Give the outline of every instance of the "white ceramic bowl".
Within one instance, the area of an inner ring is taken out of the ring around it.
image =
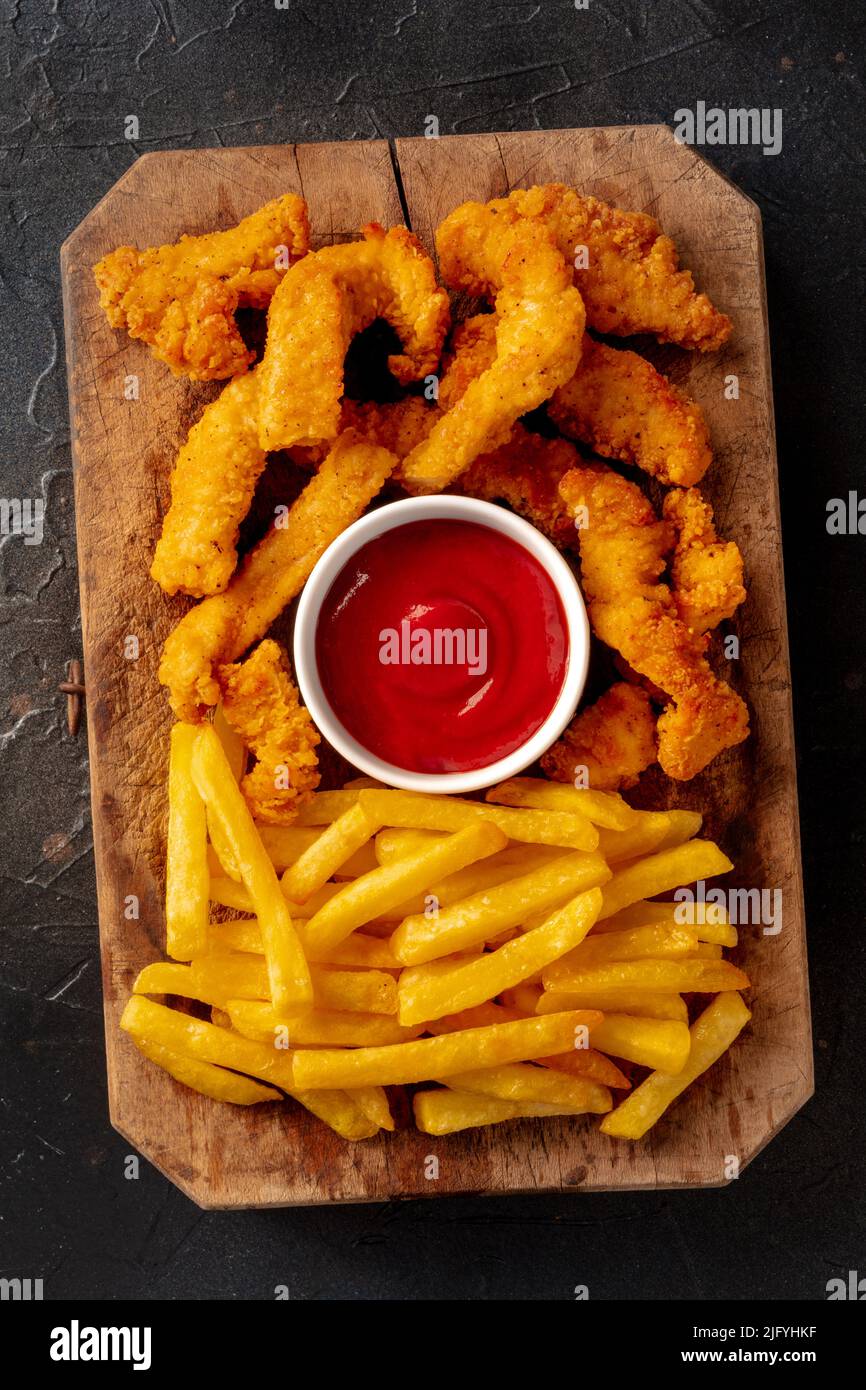
[[[382,506],[351,525],[323,553],[307,581],[298,604],[294,634],[294,658],[297,681],[308,709],[320,732],[342,756],[366,774],[393,787],[427,793],[464,793],[493,785],[524,770],[555,742],[572,718],[585,684],[589,659],[589,627],[582,595],[571,569],[553,545],[531,524],[500,506],[474,499],[443,495],[408,499]],[[320,680],[315,653],[316,630],[321,606],[333,583],[355,552],[386,531],[409,523],[440,518],[468,521],[507,535],[528,550],[542,566],[557,590],[565,614],[569,643],[568,665],[561,692],[545,721],[520,749],[485,767],[462,772],[435,774],[414,772],[383,761],[357,741],[340,722],[330,706]]]

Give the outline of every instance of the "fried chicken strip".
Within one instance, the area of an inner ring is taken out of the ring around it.
[[[544,438],[529,431],[519,422],[514,425],[508,442],[497,449],[478,457],[458,480],[456,489],[465,495],[493,502],[502,502],[534,525],[562,550],[574,545],[576,537],[572,518],[559,491],[559,483],[568,471],[580,461],[574,447],[564,440]]]
[[[239,528],[250,507],[256,484],[266,464],[266,454],[258,442],[258,372],[254,371],[229,382],[218,398],[207,406],[179,451],[171,479],[171,505],[166,515],[149,574],[170,595],[180,592],[199,597],[219,592],[226,587],[236,566]]]
[[[454,210],[438,229],[437,240],[442,277],[453,288],[490,298],[496,287],[477,251],[498,229],[525,219],[547,226],[573,272],[574,281],[585,301],[588,326],[600,333],[619,335],[651,333],[661,341],[706,351],[718,349],[730,336],[731,319],[716,310],[706,295],[696,293],[691,272],[679,269],[675,244],[661,233],[657,221],[644,213],[626,212],[559,183],[514,190],[509,196],[484,204],[468,202]]]
[[[581,297],[571,284],[571,270],[542,226],[520,221],[512,227],[489,227],[488,234],[469,247],[477,263],[477,271],[493,288],[497,313],[495,359],[441,416],[426,439],[403,461],[402,478],[408,490],[415,493],[437,492],[448,486],[479,456],[507,442],[515,420],[544,401],[573,374],[579,359],[585,319]]]
[[[655,716],[648,694],[639,687],[618,681],[594,703],[581,711],[558,742],[540,759],[543,770],[553,780],[574,783],[578,768],[583,771],[586,779],[583,784],[598,790],[617,790],[635,786],[640,774],[656,761]]]
[[[224,592],[208,597],[189,611],[165,641],[159,672],[160,682],[169,688],[172,707],[179,718],[193,723],[202,717],[203,707],[214,705],[221,694],[213,666],[234,661],[263,635],[285,606],[298,594],[323,550],[352,522],[357,519],[380,490],[397,461],[394,455],[364,441],[355,431],[347,430],[339,437],[321,467],[291,507],[284,526],[275,525],[245,559]]]
[[[386,232],[375,222],[363,228],[363,241],[330,246],[311,254],[286,274],[269,309],[266,349],[259,369],[260,387],[259,439],[263,448],[271,450],[332,440],[339,432],[344,360],[351,338],[378,318],[386,319],[399,335],[404,352],[390,356],[388,366],[402,385],[435,372],[450,318],[448,295],[438,286],[433,265],[417,238],[402,226]]]
[[[173,373],[197,380],[222,379],[244,373],[255,355],[244,345],[233,316],[238,307],[266,308],[287,267],[305,255],[310,245],[306,202],[292,193],[271,201],[229,230],[198,236],[184,236],[176,243],[142,251],[123,245],[106,256],[93,268],[102,306],[113,328],[126,328],[131,337],[149,343],[154,355],[169,366]]]
[[[275,641],[268,639],[261,642],[243,662],[218,666],[217,677],[222,693],[222,707],[226,720],[256,757],[257,762],[242,780],[241,788],[251,812],[258,820],[273,824],[290,824],[296,819],[299,807],[319,783],[318,761],[315,750],[320,741],[320,737],[305,707],[301,705],[286,657]]]
[[[639,488],[603,466],[586,466],[572,469],[560,483],[560,492],[577,523],[583,586],[594,631],[609,646],[621,653],[630,666],[665,692],[670,699],[658,722],[658,761],[666,773],[676,780],[688,780],[704,768],[719,752],[744,740],[748,734],[748,714],[744,703],[727,684],[714,675],[705,658],[708,637],[690,630],[679,616],[671,588],[658,581],[675,538],[670,520],[659,520]]]
[[[736,542],[720,542],[715,528],[712,509],[696,487],[685,490],[672,488],[663,501],[663,516],[675,527],[676,539],[670,566],[674,600],[679,617],[694,632],[711,630],[730,617],[745,598],[742,557]]]

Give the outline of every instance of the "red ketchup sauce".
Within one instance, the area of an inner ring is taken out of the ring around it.
[[[464,772],[486,767],[518,749],[539,729],[554,707],[566,675],[569,653],[567,622],[556,588],[540,562],[513,538],[480,524],[443,518],[412,522],[391,529],[361,547],[338,575],[321,606],[316,635],[316,662],[325,697],[344,728],[371,753],[404,770],[426,773]]]

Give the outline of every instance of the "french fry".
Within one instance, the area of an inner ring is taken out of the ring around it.
[[[721,945],[713,944],[699,941],[696,945],[693,953],[694,957],[701,959],[713,959],[718,960],[722,959],[722,949]]]
[[[205,805],[193,781],[192,770],[193,751],[198,733],[196,726],[178,723],[171,728],[168,788],[169,812],[166,863],[166,953],[177,961],[186,961],[207,949],[209,883],[210,879],[207,861],[207,830]]]
[[[257,821],[256,828],[267,853],[277,873],[281,874],[295,862],[320,836],[322,832],[319,827],[309,827],[268,825]]]
[[[423,1029],[436,1035],[518,1020],[528,1016],[522,1011],[513,1009],[492,1001],[430,1021]]]
[[[699,832],[703,817],[695,812],[680,810],[671,810],[660,812],[641,812],[636,823],[623,830],[602,829],[599,833],[599,849],[609,864],[622,863],[653,852],[677,846],[689,840]]]
[[[575,1113],[592,1113],[605,1114],[612,1109],[612,1097],[608,1088],[593,1082],[524,1063],[513,1063],[487,1069],[467,1071],[450,1076],[447,1084],[453,1089],[485,1095],[508,1101],[532,1101],[556,1105],[566,1105]]]
[[[312,1097],[297,1091],[292,1085],[292,1054],[249,1039],[180,1013],[137,995],[128,1001],[119,1025],[137,1042],[156,1043],[198,1061],[221,1065],[270,1083],[289,1094],[336,1130],[344,1139],[355,1140],[371,1137],[377,1130],[345,1091],[320,1089]]]
[[[537,1006],[543,992],[541,985],[524,983],[502,992],[502,1002],[508,1007],[515,1008],[526,1016],[538,1013]]]
[[[334,820],[286,872],[282,880],[283,890],[287,897],[303,903],[320,887],[381,828],[381,822],[375,823],[362,806],[355,803]]]
[[[519,1118],[542,1118],[575,1113],[570,1109],[560,1106],[527,1101],[511,1102],[471,1093],[443,1089],[420,1092],[414,1096],[413,1105],[416,1126],[421,1132],[440,1136],[471,1128],[496,1124]]]
[[[577,852],[557,858],[538,868],[489,890],[478,893],[431,916],[418,914],[406,918],[393,934],[392,946],[399,960],[405,964],[422,964],[461,949],[482,943],[504,929],[518,925],[532,913],[554,908],[575,895],[606,882],[610,872],[601,857],[595,854]]]
[[[320,791],[314,792],[298,809],[298,814],[295,825],[302,827],[326,827],[358,803],[359,790],[347,788],[342,790]]]
[[[681,1093],[715,1063],[732,1044],[752,1015],[738,993],[721,993],[702,1013],[691,1028],[691,1046],[687,1063],[676,1076],[655,1072],[644,1080],[601,1124],[602,1132],[615,1138],[641,1139]]]
[[[144,1056],[168,1072],[176,1081],[214,1100],[240,1105],[250,1105],[263,1102],[283,1099],[282,1093],[254,1080],[223,1069],[210,1063],[202,1062],[172,1051],[162,1045],[143,1038],[134,1038],[135,1044]]]
[[[491,803],[520,808],[576,812],[597,826],[615,830],[624,830],[636,823],[641,813],[631,809],[619,794],[595,791],[551,782],[538,778],[514,777],[487,791],[485,799]]]
[[[211,981],[203,981],[197,977],[191,965],[162,962],[155,962],[143,968],[132,987],[135,995],[148,995],[152,994],[191,999],[221,1008],[225,1001],[224,991],[215,989]]]
[[[429,902],[435,899],[440,909],[520,876],[535,868],[567,856],[569,851],[547,846],[518,844],[505,849],[487,859],[478,861],[430,886],[425,892],[414,895],[384,915],[383,919],[398,923],[409,916],[424,912]]]
[[[568,964],[580,968],[591,968],[608,962],[632,960],[647,957],[662,958],[671,957],[675,958],[697,953],[698,942],[695,930],[684,927],[669,927],[665,925],[636,928],[620,932],[605,933],[596,937],[591,936],[569,953]]]
[[[375,853],[378,864],[384,865],[400,859],[443,838],[448,832],[424,830],[406,830],[386,828],[379,832],[375,840]]]
[[[556,990],[545,990],[536,1004],[535,1013],[544,1015],[576,1009],[591,1008],[604,1012],[625,1013],[638,1016],[688,1022],[688,1012],[685,1001],[675,992],[661,993],[638,989],[596,989],[585,991],[560,991],[558,986]]]
[[[396,983],[392,975],[376,970],[347,971],[314,965],[310,967],[316,1009],[337,1009],[347,1012],[397,1014]],[[204,993],[193,995],[224,1007],[228,998],[239,999],[246,998],[271,1002],[269,996],[269,981],[265,958],[260,955],[239,954],[213,955],[198,958],[192,965],[193,984]]]
[[[653,897],[680,886],[727,872],[734,866],[716,845],[709,841],[693,840],[673,848],[665,850],[631,863],[618,870],[604,889],[604,903],[600,917],[604,920],[641,899]]]
[[[691,905],[674,902],[641,901],[596,924],[593,930],[594,935],[604,932],[628,930],[634,928],[667,925],[671,927],[684,925],[694,930],[699,941],[709,942],[732,948],[738,944],[738,933],[736,927],[728,924],[725,909],[715,905],[704,905],[704,911],[684,911]],[[701,921],[701,915],[712,920]]]
[[[374,1086],[354,1089],[350,1094],[351,1098],[373,1124],[392,1132],[395,1128],[395,1123],[391,1113],[387,1096],[383,1088]]]
[[[233,1027],[244,1037],[273,1047],[280,1029],[280,1036],[287,1036],[291,1046],[358,1047],[375,1047],[399,1044],[416,1039],[421,1029],[400,1028],[393,1015],[351,1013],[322,1009],[292,1017],[281,1016],[266,1002],[250,1000],[228,1000],[227,1011]]]
[[[483,1003],[518,984],[570,951],[586,936],[601,907],[601,891],[595,888],[574,898],[547,918],[543,924],[472,962],[456,966],[444,972],[432,972],[429,964],[411,967],[403,971],[398,984],[399,1020],[404,1025],[426,1021]]]
[[[612,989],[643,989],[658,993],[676,993],[683,992],[712,993],[750,988],[747,976],[729,961],[693,959],[682,960],[645,958],[640,960],[614,962],[588,969],[575,969],[563,961],[555,962],[542,973],[546,990],[553,986],[565,992],[577,991],[583,993]]]
[[[305,934],[315,952],[332,948],[361,926],[392,908],[412,894],[423,892],[424,887],[441,876],[445,877],[501,850],[507,842],[505,834],[497,827],[481,821],[442,839],[437,840],[403,858],[377,868],[350,883],[309,921]]]
[[[344,1086],[407,1084],[427,1080],[437,1080],[463,1070],[525,1060],[565,1050],[573,1044],[579,1029],[590,1029],[601,1021],[601,1014],[578,1011],[544,1018],[530,1018],[382,1047],[369,1047],[346,1051],[322,1050],[294,1053],[295,1082],[304,1090]]]
[[[358,969],[395,970],[400,968],[388,942],[357,932],[343,942],[318,956],[311,950],[305,934],[305,921],[295,922],[308,961],[312,964],[318,962]],[[255,917],[222,923],[211,923],[209,930],[212,949],[220,954],[230,951],[263,954],[261,933]]]
[[[212,810],[228,841],[259,921],[268,968],[271,998],[277,1007],[296,1010],[312,1004],[313,992],[309,969],[277,878],[216,734],[210,725],[204,724],[197,734],[192,754],[192,778],[202,798]]]
[[[569,1052],[550,1057],[542,1057],[535,1060],[540,1065],[584,1079],[596,1082],[608,1088],[630,1090],[631,1082],[608,1056],[592,1048],[575,1048]]]
[[[246,760],[246,750],[239,736],[226,720],[221,702],[214,710],[213,726],[222,746],[236,783],[241,781]],[[236,882],[240,882],[240,871],[234,859],[231,848],[221,830],[219,823],[208,810],[207,815],[207,827],[215,857],[219,865],[219,872],[223,873]]]
[[[690,1045],[688,1023],[612,1014],[605,1014],[602,1022],[591,1031],[592,1045],[599,1050],[638,1064],[671,1074],[678,1074],[687,1062]]]
[[[572,813],[525,810],[497,807],[482,803],[392,790],[380,791],[359,791],[359,805],[381,826],[448,831],[454,832],[480,819],[497,824],[510,839],[591,851],[598,845],[598,833],[593,825],[582,816]]]

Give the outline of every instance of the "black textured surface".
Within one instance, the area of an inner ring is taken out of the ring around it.
[[[856,0],[602,0],[496,4],[489,0],[356,0],[214,3],[3,0],[2,119],[2,496],[46,499],[45,542],[31,547],[15,536],[0,541],[3,602],[0,720],[2,1023],[0,1275],[44,1277],[46,1298],[266,1299],[283,1283],[297,1299],[569,1299],[580,1283],[598,1298],[820,1298],[828,1278],[866,1267],[863,983],[866,978],[863,890],[864,538],[826,534],[826,500],[865,486],[862,328],[864,181],[863,8]],[[817,1063],[817,1096],[733,1186],[721,1192],[464,1200],[292,1212],[203,1215],[144,1162],[138,1182],[123,1176],[128,1146],[107,1123],[86,745],[63,734],[63,701],[53,689],[80,642],[57,247],[141,151],[168,148],[420,134],[430,113],[446,132],[665,121],[694,103],[783,108],[783,150],[772,158],[749,146],[708,150],[715,163],[757,201],[764,215],[794,680]],[[126,115],[139,116],[139,141],[123,138]]]

